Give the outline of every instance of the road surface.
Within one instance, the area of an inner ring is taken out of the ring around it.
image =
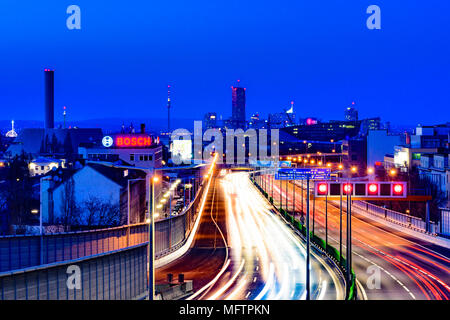
[[[207,198],[207,204],[201,218],[201,225],[192,247],[187,254],[170,265],[157,271],[162,280],[165,273],[185,273],[186,279],[194,279],[195,294],[189,299],[285,299],[306,299],[305,284],[305,249],[296,233],[272,210],[270,205],[250,182],[247,173],[241,172],[229,173],[222,171],[214,181]],[[330,266],[318,255],[314,254],[311,261],[311,299],[342,299],[346,296],[342,280]]]
[[[450,298],[450,249],[437,246],[404,233],[392,229],[381,223],[375,222],[354,209],[352,215],[353,268],[356,274],[360,291],[360,298],[389,300],[396,299],[429,299],[438,300]],[[339,249],[340,230],[340,218],[339,201],[328,201],[328,237],[329,243]],[[314,216],[315,233],[325,239],[325,200],[316,200]],[[281,193],[284,208],[286,200],[286,195],[289,194],[288,201],[289,210],[293,211],[293,184],[290,182],[286,193],[286,182],[282,182]],[[280,193],[280,186],[279,182],[266,177],[267,188],[270,196],[274,191],[274,198],[278,206]],[[295,197],[296,209],[299,220],[302,206],[301,182],[297,182]],[[345,244],[346,212],[344,206],[343,213],[343,250],[345,258]],[[306,190],[303,194],[303,211],[306,212]],[[311,200],[311,218],[313,205]]]

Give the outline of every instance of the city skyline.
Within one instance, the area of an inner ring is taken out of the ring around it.
[[[144,306],[152,317],[177,318],[221,318],[267,316],[278,319],[280,311],[297,314],[309,309],[322,317],[324,309],[308,300],[349,301],[327,309],[336,318],[364,300],[450,300],[450,48],[449,2],[349,1],[248,0],[146,1],[90,0],[62,1],[0,1],[0,54],[3,64],[0,88],[0,302],[18,300],[132,300]],[[394,303],[404,316],[408,309]],[[274,300],[291,300],[278,307]]]
[[[343,110],[354,100],[362,118],[380,116],[384,122],[409,125],[441,123],[450,118],[448,85],[450,47],[444,36],[449,30],[445,14],[450,8],[448,3],[418,5],[414,3],[398,4],[381,1],[383,9],[383,26],[381,30],[367,30],[365,7],[346,4],[301,4],[288,2],[269,8],[267,3],[248,2],[241,4],[233,1],[225,5],[197,1],[188,8],[181,6],[168,7],[164,4],[142,4],[117,10],[114,4],[79,2],[82,17],[81,30],[67,30],[65,6],[39,6],[31,2],[22,9],[11,0],[0,4],[1,9],[10,13],[0,21],[0,27],[10,32],[2,34],[2,57],[5,62],[0,88],[1,104],[4,110],[2,120],[38,120],[43,103],[42,69],[55,68],[55,103],[56,121],[62,121],[62,106],[68,106],[68,119],[77,120],[123,117],[124,113],[132,117],[159,118],[166,113],[166,87],[171,84],[173,117],[201,119],[206,112],[214,111],[226,118],[231,116],[230,88],[238,78],[247,89],[247,118],[255,111],[266,115],[272,110],[286,108],[293,99],[297,113],[305,117],[312,116],[326,120],[342,118]],[[418,113],[432,108],[434,112]]]

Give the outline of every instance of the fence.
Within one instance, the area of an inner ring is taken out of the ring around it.
[[[147,243],[136,246],[73,260],[8,272],[0,273],[0,300],[98,300],[137,299],[145,296],[147,289]],[[69,286],[68,283],[72,284],[70,277],[79,277],[80,287]],[[69,266],[75,266],[79,268],[79,275],[69,272]]]
[[[202,185],[196,195],[194,200],[190,203],[184,212],[179,215],[155,222],[155,255],[156,259],[160,258],[170,253],[179,249],[186,241],[191,231],[200,209],[199,204],[203,196],[204,189],[204,185]]]
[[[125,226],[108,229],[103,229],[86,231],[39,235],[10,236],[0,237],[0,272],[26,268],[40,265],[72,260],[99,254],[114,251],[128,247],[146,243],[148,242],[148,224],[137,224],[135,225]]]
[[[148,224],[142,223],[133,225],[104,229],[39,235],[26,235],[4,236],[0,237],[0,272],[26,268],[46,264],[76,259],[113,251],[137,245],[148,243]],[[182,214],[155,222],[155,257],[159,258],[178,249],[182,245],[189,235],[199,210],[198,205],[203,194],[203,188],[201,186],[194,199]]]
[[[353,201],[352,204],[355,207],[377,217],[381,218],[386,220],[403,226],[412,229],[422,232],[427,232],[426,222],[419,218],[409,215],[401,213],[385,208],[371,204],[365,201]],[[439,234],[439,223],[430,222],[429,232],[433,234]]]

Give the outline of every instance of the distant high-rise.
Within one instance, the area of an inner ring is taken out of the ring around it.
[[[168,116],[168,133],[170,133],[170,111],[171,107],[170,92],[170,85],[168,85],[168,98],[167,102]]]
[[[246,125],[245,104],[246,104],[245,91],[247,89],[240,87],[236,87],[232,86],[232,124],[235,129],[240,128],[245,129]]]
[[[218,128],[217,127],[217,114],[214,112],[208,112],[208,113],[204,115],[204,122],[203,124],[206,129]]]
[[[345,120],[348,121],[358,121],[358,112],[356,108],[354,107],[355,103],[356,102],[352,102],[352,106],[347,108],[346,107],[345,114]]]
[[[44,70],[45,80],[45,128],[48,129],[53,129],[54,127],[54,70],[46,69]]]

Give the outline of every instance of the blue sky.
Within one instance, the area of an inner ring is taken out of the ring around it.
[[[206,112],[215,111],[226,118],[231,115],[231,86],[237,78],[247,87],[247,115],[257,111],[265,115],[287,106],[291,100],[295,101],[296,111],[300,117],[315,116],[324,119],[341,119],[346,106],[355,101],[361,117],[379,116],[394,123],[413,124],[430,124],[450,121],[450,1],[435,0],[423,1],[365,1],[361,0],[283,1],[248,0],[206,1],[80,1],[26,1],[2,0],[0,4],[0,52],[3,73],[0,79],[0,105],[3,119],[43,120],[43,68],[55,68],[55,100],[56,120],[61,120],[62,106],[67,104],[70,119],[79,120],[108,117],[129,117],[162,118],[167,114],[165,109],[167,84],[172,86],[173,110],[179,118],[201,119]],[[371,3],[381,7],[381,30],[367,30],[366,25],[366,9]],[[66,7],[76,3],[81,9],[81,30],[68,30],[66,26]]]

